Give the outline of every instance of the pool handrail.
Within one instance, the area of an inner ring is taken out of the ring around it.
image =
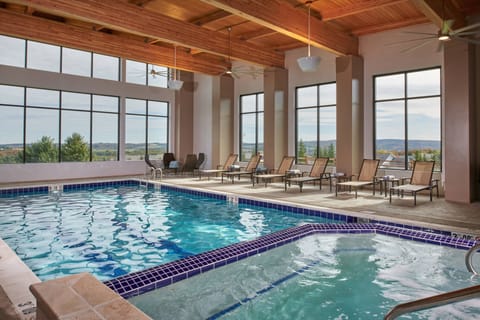
[[[472,260],[473,254],[479,250],[480,250],[480,243],[477,243],[477,244],[470,248],[466,254],[465,259],[465,261],[468,271],[474,274],[474,275],[478,275],[479,274],[473,266],[473,262]]]
[[[405,303],[400,304],[391,309],[384,318],[384,320],[392,320],[404,314],[433,308],[445,305],[463,301],[480,297],[480,285],[475,285],[477,286],[473,286],[437,295],[428,297]]]

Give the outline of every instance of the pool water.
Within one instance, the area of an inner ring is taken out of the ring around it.
[[[128,300],[154,319],[334,319],[338,320],[353,319],[383,319],[389,310],[399,303],[479,284],[479,278],[471,278],[464,263],[465,251],[376,234],[316,234],[286,245],[173,284]],[[480,304],[477,298],[467,301],[407,315],[398,319],[480,319]]]
[[[278,210],[252,206],[231,204],[223,200],[193,195],[180,192],[148,190],[144,188],[124,186],[54,194],[21,196],[0,199],[0,236],[32,270],[42,281],[81,272],[90,272],[100,280],[105,280],[241,241],[250,240],[269,233],[307,222],[332,222],[325,219],[294,214],[283,213]]]

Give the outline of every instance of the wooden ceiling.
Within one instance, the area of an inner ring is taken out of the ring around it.
[[[466,25],[467,16],[480,14],[480,1],[476,0],[316,0],[307,5],[305,0],[8,0],[0,2],[0,34],[20,37],[80,49],[87,50],[170,67],[174,67],[174,46],[177,47],[176,65],[177,69],[219,76],[235,60],[244,61],[263,67],[283,67],[285,51],[306,46],[308,42],[308,5],[310,6],[310,33],[311,45],[339,55],[358,54],[358,36],[431,21],[440,28],[443,19],[455,19],[454,29]]]

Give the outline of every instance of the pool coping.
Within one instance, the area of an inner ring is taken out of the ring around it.
[[[289,243],[313,234],[324,233],[348,233],[352,234],[369,233],[375,233],[444,246],[467,250],[475,244],[475,240],[454,237],[454,232],[373,219],[361,218],[338,212],[333,209],[293,204],[272,200],[267,200],[224,192],[176,186],[159,182],[133,178],[96,182],[64,183],[12,188],[14,189],[0,188],[0,197],[10,197],[33,194],[43,194],[109,187],[128,186],[143,186],[149,189],[173,191],[223,200],[233,203],[244,204],[276,209],[296,214],[321,217],[340,222],[345,224],[307,224],[300,226],[286,229],[263,236],[253,240],[236,243],[222,248],[212,250],[106,281],[103,283],[124,298],[128,298],[142,294],[226,265]]]

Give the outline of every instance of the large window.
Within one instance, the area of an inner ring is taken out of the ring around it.
[[[296,88],[296,163],[301,164],[312,164],[315,157],[328,157],[334,160],[336,153],[336,83],[327,83],[318,85]]]
[[[105,96],[45,89],[0,85],[0,163],[23,163],[70,162],[118,160],[118,133],[119,111],[119,97]]]
[[[126,145],[125,150],[126,156],[126,160],[139,160],[143,159],[145,154],[149,154],[151,159],[161,159],[163,153],[168,152],[168,129],[169,107],[167,102],[153,101],[126,98],[126,136],[125,141]]]
[[[374,77],[375,139],[375,157],[381,160],[381,166],[386,168],[405,169],[410,169],[413,160],[436,160],[436,170],[441,170],[441,81],[440,68],[431,69],[405,72]]]
[[[247,161],[255,154],[259,153],[263,155],[264,151],[264,97],[263,93],[258,93],[240,96],[240,161]]]
[[[168,76],[168,68],[166,67],[139,62],[131,60],[126,60],[126,82],[135,84],[153,86],[167,88]]]

